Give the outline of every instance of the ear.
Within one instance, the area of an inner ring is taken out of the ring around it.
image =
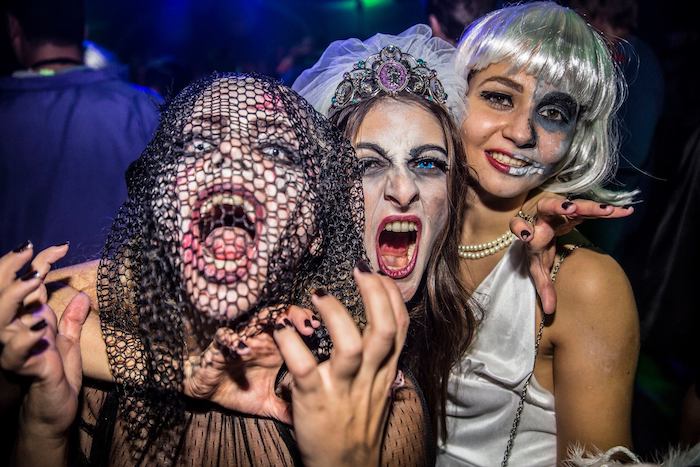
[[[15,16],[11,14],[7,14],[7,20],[8,30],[10,38],[11,43],[16,55],[19,56],[19,48],[21,48],[22,39],[24,35],[23,30],[21,25]]]

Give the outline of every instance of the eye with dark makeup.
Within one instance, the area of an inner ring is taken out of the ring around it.
[[[541,99],[537,109],[537,113],[551,122],[566,125],[576,119],[578,109],[578,105],[574,99],[568,94],[560,92],[550,92]]]
[[[481,91],[480,96],[487,104],[496,109],[500,110],[504,110],[512,108],[513,106],[512,96],[508,94],[502,92],[492,91]]]
[[[363,175],[372,175],[382,171],[388,164],[386,160],[382,158],[378,157],[370,156],[359,158],[359,162]]]

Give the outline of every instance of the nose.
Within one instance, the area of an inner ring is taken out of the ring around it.
[[[385,186],[384,197],[393,204],[400,209],[406,209],[419,199],[419,189],[413,177],[410,174],[394,169],[389,177]]]
[[[503,136],[511,141],[519,148],[532,148],[536,146],[537,142],[537,138],[535,130],[532,124],[531,116],[529,110],[522,109],[521,111],[513,112],[503,128]]]

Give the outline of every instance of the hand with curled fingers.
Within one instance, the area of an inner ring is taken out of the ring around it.
[[[58,324],[55,314],[46,304],[46,292],[42,290],[42,278],[48,271],[48,267],[66,253],[67,245],[49,248],[38,254],[27,273],[17,278],[17,272],[21,270],[32,257],[33,247],[29,241],[20,247],[0,258],[0,341],[1,345],[0,366],[2,370],[30,379],[29,387],[22,403],[17,445],[15,455],[15,465],[55,465],[65,459],[66,454],[67,432],[77,413],[78,397],[82,381],[82,369],[79,343],[82,326],[89,312],[89,298],[83,294],[78,294],[67,306]]]
[[[289,326],[276,329],[274,336],[293,380],[292,389],[292,413],[296,437],[305,466],[323,465],[379,465],[383,436],[391,402],[390,394],[397,377],[398,359],[407,334],[409,319],[401,294],[391,279],[370,272],[366,263],[360,262],[353,273],[363,298],[367,320],[367,325],[362,335],[347,311],[339,301],[318,288],[312,297],[312,302],[319,312],[333,341],[333,349],[329,360],[319,364],[299,336]]]
[[[635,211],[632,207],[618,207],[589,200],[581,199],[570,200],[561,195],[547,192],[541,192],[527,201],[518,214],[510,221],[510,229],[518,238],[527,244],[530,261],[530,274],[533,280],[545,314],[552,314],[556,308],[556,295],[553,283],[550,276],[556,254],[556,237],[568,234],[578,225],[587,219],[614,219],[629,216]]]
[[[219,328],[212,343],[199,355],[189,357],[185,362],[184,394],[197,399],[208,400],[228,409],[248,414],[274,418],[285,423],[291,424],[291,416],[289,404],[277,395],[275,388],[276,379],[283,362],[280,352],[269,331],[258,332],[247,338],[245,330],[237,332],[229,328]],[[276,326],[293,326],[302,335],[311,335],[320,323],[309,310],[296,306],[292,306],[276,320]],[[255,329],[258,321],[266,318],[264,310],[260,315],[253,319],[246,329]]]

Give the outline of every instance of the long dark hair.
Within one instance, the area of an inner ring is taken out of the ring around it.
[[[438,234],[420,287],[408,304],[411,321],[407,343],[403,359],[415,376],[423,392],[430,415],[433,441],[437,440],[438,424],[444,439],[446,431],[445,412],[448,379],[451,369],[460,359],[471,342],[476,324],[476,308],[470,302],[470,294],[460,280],[459,257],[457,253],[466,206],[466,191],[472,180],[467,165],[460,135],[452,119],[443,106],[407,92],[403,92],[394,97],[383,95],[364,100],[333,115],[331,119],[352,142],[366,114],[379,102],[384,99],[397,98],[424,108],[436,117],[444,131],[448,156],[448,223]]]

